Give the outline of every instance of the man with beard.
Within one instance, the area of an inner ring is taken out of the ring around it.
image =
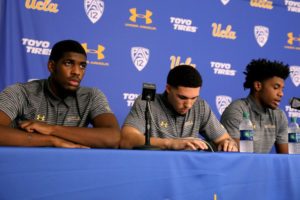
[[[109,106],[108,102],[104,94],[99,90],[95,88],[80,87],[80,83],[84,76],[87,65],[87,55],[81,44],[73,40],[64,40],[55,44],[52,49],[48,62],[48,69],[50,73],[49,79],[31,81],[27,83],[13,85],[8,87],[0,93],[0,146],[50,146],[72,148],[115,148],[119,146],[120,135],[119,126],[117,121]],[[94,127],[88,127],[90,123]]]
[[[247,98],[240,99],[233,102],[226,108],[221,117],[221,122],[233,138],[239,143],[240,136],[239,125],[243,117],[243,112],[248,112],[251,120],[254,126],[254,134],[253,138],[254,152],[259,153],[269,153],[275,142],[276,151],[279,153],[288,153],[288,133],[287,129],[288,125],[288,121],[284,112],[278,108],[280,102],[283,94],[284,83],[289,74],[289,67],[281,62],[271,61],[264,59],[256,59],[258,60],[253,60],[248,64],[244,73],[246,75],[244,85],[245,89],[250,89],[250,92]]]
[[[207,143],[199,138],[199,133],[206,139],[216,145],[218,150],[223,151],[237,151],[237,147],[236,143],[229,135],[217,119],[207,103],[199,97],[200,90],[202,86],[202,78],[198,71],[193,67],[188,65],[181,65],[172,69],[168,74],[166,88],[164,94],[157,94],[154,101],[151,104],[151,121],[150,144],[158,147],[162,149],[185,150],[204,150],[208,149]],[[131,110],[126,119],[121,131],[121,137],[120,148],[130,148],[145,144],[145,114],[146,102],[139,97],[136,100]]]

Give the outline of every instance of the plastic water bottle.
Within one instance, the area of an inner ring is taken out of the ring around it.
[[[243,119],[240,124],[239,126],[240,134],[240,152],[253,152],[253,136],[254,132],[253,125],[250,119],[249,118],[249,114],[248,112],[244,112],[243,115]]]
[[[291,117],[291,121],[288,126],[288,144],[289,154],[299,154],[300,152],[300,136],[299,125],[297,123],[297,117]]]

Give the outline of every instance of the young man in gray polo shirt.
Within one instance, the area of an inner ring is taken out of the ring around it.
[[[180,65],[171,70],[168,75],[166,89],[163,94],[157,94],[154,101],[151,101],[151,124],[150,141],[151,145],[156,146],[162,149],[187,150],[201,150],[209,148],[206,143],[199,139],[199,132],[208,140],[211,141],[217,146],[218,150],[225,151],[237,151],[237,147],[236,143],[228,134],[217,119],[207,103],[199,97],[200,89],[202,85],[202,80],[201,76],[197,70],[191,66],[185,65]],[[139,97],[136,100],[131,110],[126,119],[121,131],[121,148],[130,148],[145,144],[145,114],[146,102]]]
[[[71,40],[65,40],[57,43],[53,46],[48,63],[48,68],[50,75],[48,79],[34,81],[22,84],[16,84],[8,87],[0,93],[0,146],[48,146],[78,148],[83,147],[115,148],[119,146],[120,135],[119,126],[117,121],[109,106],[105,95],[99,90],[95,88],[80,87],[80,83],[84,76],[87,64],[86,60],[87,56],[85,51],[79,42]],[[88,128],[89,123],[93,125],[93,128]]]
[[[248,64],[244,73],[246,76],[244,84],[245,89],[249,88],[250,92],[247,98],[240,99],[233,102],[226,108],[221,117],[221,122],[233,138],[239,143],[240,134],[239,129],[239,125],[243,117],[243,112],[247,111],[250,115],[250,119],[254,126],[254,152],[259,153],[269,153],[275,143],[277,153],[288,153],[288,130],[287,132],[288,121],[284,112],[278,108],[280,102],[283,94],[284,83],[289,74],[289,67],[280,62],[265,60],[267,59],[259,59],[257,60],[253,60]]]

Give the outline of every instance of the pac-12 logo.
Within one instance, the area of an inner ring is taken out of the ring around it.
[[[96,23],[101,17],[103,15],[104,9],[104,2],[101,0],[84,0],[84,6],[86,14],[92,23]]]
[[[222,114],[228,105],[232,102],[232,98],[230,96],[220,95],[218,96],[216,96],[216,104],[219,114],[222,115]]]
[[[294,85],[297,87],[300,85],[300,67],[298,66],[290,66],[290,76]]]
[[[131,50],[131,55],[132,61],[137,69],[140,71],[144,69],[144,68],[147,64],[149,59],[150,53],[149,49],[142,47],[132,47]]]
[[[228,4],[230,0],[222,0],[220,1],[224,4],[222,5],[227,5]]]
[[[268,39],[269,35],[269,28],[264,26],[255,26],[254,29],[254,33],[256,40],[260,47],[263,47],[266,43]]]

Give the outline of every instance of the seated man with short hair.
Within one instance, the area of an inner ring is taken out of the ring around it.
[[[152,114],[150,140],[151,145],[156,146],[162,149],[187,150],[204,150],[208,148],[207,143],[199,139],[199,133],[203,135],[206,139],[215,144],[220,151],[238,151],[236,143],[229,135],[217,119],[207,103],[199,97],[200,90],[202,86],[202,78],[200,74],[194,67],[187,65],[180,65],[169,71],[165,93],[156,95],[154,102],[151,102],[151,108]],[[130,148],[145,144],[145,114],[146,102],[139,97],[136,100],[131,110],[126,119],[121,131],[121,139],[120,148]]]
[[[119,145],[120,135],[119,126],[117,121],[109,106],[108,102],[104,94],[96,88],[80,87],[80,83],[84,76],[87,65],[87,55],[80,43],[72,40],[65,40],[57,43],[53,46],[48,63],[48,68],[50,75],[48,79],[34,81],[26,83],[13,85],[8,87],[0,93],[0,146],[48,146],[78,148],[78,147],[117,148]],[[93,128],[88,128],[89,123],[93,125]]]

